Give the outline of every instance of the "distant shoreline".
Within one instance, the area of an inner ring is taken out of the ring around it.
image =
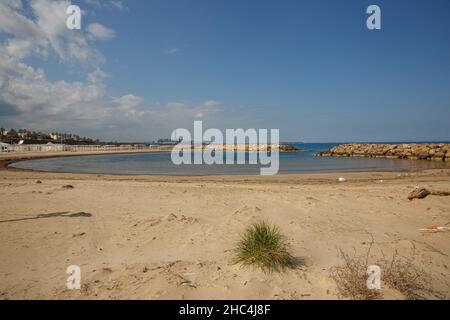
[[[41,151],[12,152],[4,152],[0,153],[0,170],[21,170],[28,171],[32,169],[22,169],[10,167],[11,164],[22,161],[63,157],[67,157],[103,155],[124,154],[151,153],[167,153],[172,151],[172,148],[163,147],[159,149],[147,149],[125,150],[113,150],[91,151],[51,151],[47,152]],[[298,149],[285,145],[280,145],[280,153],[305,152],[306,150],[302,149]],[[241,151],[236,149],[233,151]]]
[[[52,152],[32,152],[14,153],[10,153],[0,154],[0,170],[7,170],[30,171],[35,171],[37,170],[15,168],[10,166],[12,164],[17,162],[30,160],[43,159],[66,157],[90,156],[101,155],[126,154],[151,153],[166,153],[171,151],[169,150],[147,150],[128,150],[118,151],[120,150],[112,151],[102,151],[72,152],[68,151]]]
[[[83,171],[71,170],[70,166],[66,168],[68,170],[54,170],[47,168],[32,165],[21,167],[11,166],[15,163],[23,161],[30,161],[43,159],[91,156],[101,156],[152,154],[168,153],[168,150],[160,151],[137,150],[133,151],[88,152],[78,152],[80,153],[66,152],[50,153],[42,154],[42,152],[34,153],[18,154],[0,155],[0,171],[21,172],[29,172],[59,174],[76,174],[99,175],[124,176],[149,176],[172,177],[220,177],[224,178],[229,177],[251,177],[257,174],[247,172],[233,173],[232,172],[226,173],[220,169],[214,174],[206,168],[205,174],[201,174],[194,170],[193,172],[169,173],[162,171],[136,172],[132,170],[124,172],[120,170],[116,171],[108,171],[108,169],[95,171]],[[441,167],[409,165],[404,166],[400,166],[396,169],[388,164],[384,167],[379,164],[379,167],[343,168],[338,166],[333,169],[323,169],[318,168],[309,170],[289,170],[281,171],[275,176],[287,176],[315,174],[323,174],[325,173],[343,175],[347,176],[351,173],[395,172],[402,173],[423,172],[429,170],[449,169],[449,166]],[[377,162],[388,161],[383,159]],[[406,161],[404,160],[395,160],[398,161]]]

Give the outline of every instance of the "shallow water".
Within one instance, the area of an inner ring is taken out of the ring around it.
[[[18,168],[52,172],[97,173],[101,174],[160,175],[249,175],[260,173],[260,165],[183,165],[177,166],[172,163],[170,153],[141,153],[137,154],[118,154],[66,157],[30,160],[15,163],[11,166]],[[327,150],[336,144],[299,144],[295,147],[307,149],[308,152],[280,153],[280,166],[279,173],[349,172],[355,171],[411,171],[436,168],[445,168],[450,166],[444,162],[430,161],[371,158],[323,157],[313,157],[314,152]]]

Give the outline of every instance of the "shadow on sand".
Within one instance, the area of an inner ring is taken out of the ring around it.
[[[36,216],[32,217],[15,219],[7,220],[0,220],[0,223],[13,222],[29,220],[40,219],[44,219],[58,217],[67,217],[71,218],[78,217],[91,217],[92,215],[91,213],[81,212],[72,213],[68,212],[56,212],[52,213],[39,214]]]

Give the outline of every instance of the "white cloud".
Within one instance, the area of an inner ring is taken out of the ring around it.
[[[110,0],[110,2],[111,6],[112,6],[118,9],[124,9],[123,2],[120,0]]]
[[[180,50],[179,48],[173,47],[175,48],[170,48],[166,50],[165,51],[166,54],[171,55],[178,53]]]
[[[6,36],[4,41],[0,43],[0,106],[7,106],[7,110],[0,110],[0,118],[14,126],[44,129],[58,126],[72,128],[95,127],[101,128],[123,121],[143,100],[130,94],[119,97],[112,97],[106,94],[105,80],[108,76],[99,66],[103,59],[101,55],[89,42],[82,32],[66,29],[66,9],[71,3],[66,0],[38,0],[30,1],[31,14],[26,15],[21,1],[9,0],[0,2],[0,33]],[[55,56],[62,62],[71,64],[76,63],[86,64],[92,71],[87,74],[85,81],[68,82],[63,80],[52,82],[48,80],[44,70],[27,65],[23,60],[32,55],[38,55],[42,57]],[[92,24],[90,30],[92,35],[102,39],[111,37],[113,31],[99,24]]]
[[[206,121],[215,121],[218,119],[223,119],[224,117],[222,110],[215,105],[213,106],[208,106],[203,103],[196,105],[192,105],[182,102],[170,102],[161,106],[153,106],[151,110],[147,111],[145,114],[148,118],[155,119],[159,122],[165,123],[167,127],[171,130],[182,127],[186,128],[191,127],[195,119],[202,119]]]
[[[87,130],[101,132],[110,127],[124,128],[131,127],[133,123],[142,120],[136,108],[142,103],[142,99],[134,95],[130,94],[119,97],[112,97],[106,94],[104,79],[106,75],[99,69],[88,75],[87,83],[62,81],[51,82],[46,79],[45,72],[41,69],[35,69],[21,62],[17,62],[10,58],[0,56],[0,105],[13,106],[9,108],[7,115],[0,112],[0,117],[12,127],[23,127],[44,130],[52,130],[57,127],[82,133]]]
[[[108,7],[115,8],[121,10],[125,8],[122,0],[84,0],[84,2],[90,5],[96,6],[99,7]]]
[[[115,34],[114,30],[111,29],[99,23],[92,23],[88,25],[86,29],[89,33],[91,37],[95,39],[106,40],[114,38]]]
[[[20,1],[12,1],[0,2],[0,31],[10,37],[2,44],[1,50],[5,53],[20,60],[32,54],[38,54],[45,57],[51,52],[57,56],[62,62],[75,61],[90,64],[99,64],[105,60],[99,51],[89,45],[88,40],[83,33],[76,30],[69,30],[66,26],[66,21],[67,17],[66,10],[71,3],[66,0],[35,0],[29,2],[33,19],[28,17],[25,13]]]
[[[0,35],[4,36],[0,46],[0,119],[2,126],[51,131],[57,129],[108,139],[136,139],[145,140],[168,134],[176,128],[192,126],[192,120],[200,118],[204,120],[223,119],[217,100],[208,100],[196,105],[178,101],[161,104],[157,103],[149,104],[144,102],[142,98],[130,93],[118,96],[108,94],[106,82],[109,75],[100,68],[104,58],[94,46],[93,40],[111,38],[115,32],[96,22],[88,26],[88,36],[79,31],[69,30],[65,26],[66,9],[70,2],[66,0],[30,0],[29,12],[25,12],[21,1],[11,0],[0,0]],[[49,81],[45,70],[34,67],[26,62],[31,55],[47,59],[57,58],[63,65],[82,65],[84,71],[88,70],[84,81]]]
[[[212,107],[222,104],[222,102],[215,100],[208,100],[204,102],[203,101],[203,105],[206,107]]]

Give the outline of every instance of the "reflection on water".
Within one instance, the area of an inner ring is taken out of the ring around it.
[[[114,174],[123,174],[176,175],[223,175],[260,174],[260,165],[184,165],[176,166],[171,161],[170,153],[141,153],[139,154],[120,154],[39,159],[15,163],[13,166],[18,168],[57,172],[93,173]],[[435,161],[405,160],[374,158],[358,158],[314,157],[313,152],[329,149],[333,144],[303,144],[295,146],[308,149],[308,152],[280,153],[280,168],[279,173],[335,172],[356,171],[409,171],[436,168],[442,168],[449,167],[447,163]]]

